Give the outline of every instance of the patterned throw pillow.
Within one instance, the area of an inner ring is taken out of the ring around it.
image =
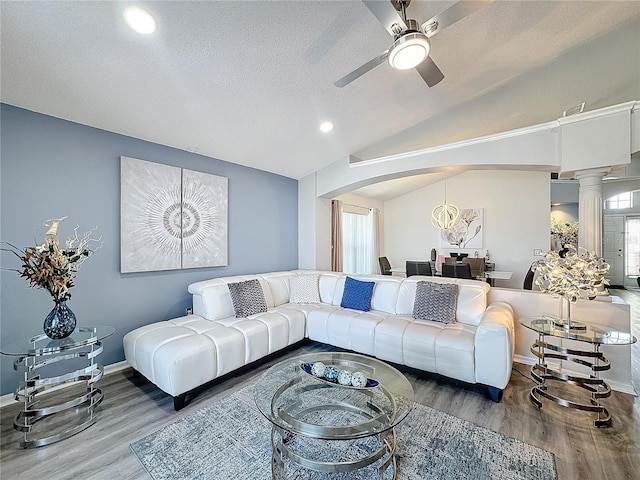
[[[413,313],[415,319],[434,321],[449,324],[456,322],[456,315],[458,292],[458,285],[451,283],[439,283],[426,281],[417,282]]]
[[[345,283],[343,295],[341,302],[341,307],[364,311],[369,311],[372,294],[375,282],[366,282],[347,277]]]
[[[228,285],[234,307],[236,317],[241,318],[267,311],[267,305],[261,285],[257,279],[240,282],[230,283]]]
[[[303,274],[289,278],[290,288],[290,303],[294,303],[298,304],[303,303],[320,303],[321,301],[319,293],[319,274]]]

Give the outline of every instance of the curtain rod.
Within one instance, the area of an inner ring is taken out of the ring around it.
[[[364,206],[347,203],[339,200],[332,200],[332,202],[334,201],[338,201],[343,205],[344,205],[357,208],[361,208],[369,210],[374,210],[378,211],[380,210],[374,207],[366,207]]]

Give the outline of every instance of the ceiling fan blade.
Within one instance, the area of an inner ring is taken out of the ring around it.
[[[350,73],[338,80],[334,82],[334,86],[342,88],[358,78],[374,68],[385,61],[389,53],[389,49],[381,54]]]
[[[495,1],[496,0],[478,0],[464,1],[464,0],[456,3],[447,9],[428,20],[421,25],[422,29],[428,37],[430,37],[467,16]],[[434,23],[438,26],[434,29],[428,28]]]
[[[404,31],[407,27],[406,24],[392,3],[388,0],[383,1],[377,0],[362,0],[365,5],[373,14],[389,33],[390,35],[395,36],[397,32],[393,31],[392,26],[397,23]]]
[[[422,63],[415,67],[429,87],[432,87],[439,83],[444,78],[444,74],[442,72],[429,55]]]

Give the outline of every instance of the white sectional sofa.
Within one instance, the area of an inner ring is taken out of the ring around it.
[[[376,282],[370,302],[371,310],[366,312],[340,307],[347,275],[333,272],[290,271],[219,278],[192,284],[187,288],[193,296],[194,314],[141,327],[129,332],[123,339],[125,355],[130,365],[165,392],[173,396],[175,409],[183,408],[187,393],[199,386],[306,338],[467,382],[485,384],[494,401],[499,401],[502,390],[509,382],[514,352],[514,330],[513,309],[504,302],[487,303],[489,285],[480,281],[416,276],[406,278],[383,276],[351,276],[356,279]],[[456,322],[448,324],[412,318],[417,284],[421,280],[458,284]],[[266,302],[267,311],[243,318],[236,318],[228,284],[252,279],[258,279]],[[290,278],[303,274],[317,275],[320,303],[290,303]]]

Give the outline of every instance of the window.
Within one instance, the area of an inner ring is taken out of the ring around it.
[[[344,206],[342,216],[343,269],[344,273],[357,274],[370,274],[375,273],[375,266],[372,261],[374,257],[375,243],[374,214],[371,210],[361,207],[356,208],[352,207]]]
[[[626,275],[632,277],[637,277],[640,273],[640,217],[634,217],[632,218],[627,218],[626,223],[625,256]]]
[[[609,198],[605,203],[605,209],[625,209],[633,207],[632,198],[632,192],[626,192]]]

